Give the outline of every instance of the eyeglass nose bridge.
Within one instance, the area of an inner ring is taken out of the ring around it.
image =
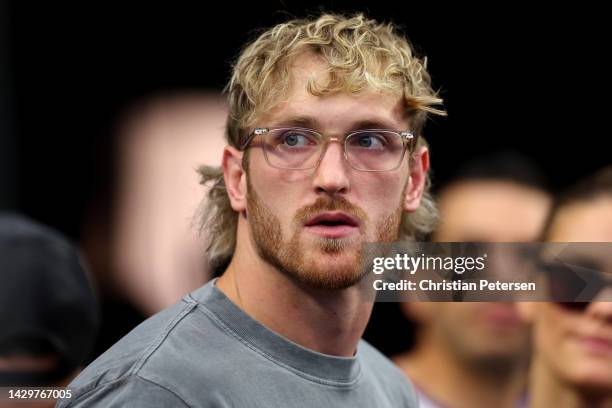
[[[345,142],[342,137],[331,136],[323,139],[325,140],[323,147],[318,160],[314,168],[318,168],[324,157],[326,153],[331,142],[338,142],[341,146],[342,152],[345,162],[351,165],[348,157],[346,149]]]

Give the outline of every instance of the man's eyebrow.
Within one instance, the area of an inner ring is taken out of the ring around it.
[[[315,118],[308,116],[301,116],[291,116],[287,118],[279,120],[274,123],[274,127],[281,127],[285,126],[298,127],[313,128],[314,130],[317,126],[317,121]]]
[[[389,121],[379,118],[369,118],[360,120],[352,124],[348,130],[348,131],[365,129],[386,129],[402,131],[407,129],[396,129],[397,126]],[[318,121],[313,117],[296,115],[298,116],[292,116],[275,122],[273,127],[291,126],[318,129]]]
[[[375,118],[367,119],[361,120],[356,123],[352,125],[351,130],[370,129],[385,129],[403,131],[407,129],[396,129],[396,125],[390,122],[383,119]]]

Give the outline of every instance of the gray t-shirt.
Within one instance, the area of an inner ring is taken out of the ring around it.
[[[356,356],[348,358],[326,355],[306,349],[273,332],[247,315],[219,290],[212,281],[184,297],[181,301],[148,319],[123,338],[87,367],[69,386],[73,398],[59,401],[56,407],[245,407],[252,408],[297,407],[355,407],[380,408],[417,407],[416,395],[402,373],[385,357],[363,340],[359,342]]]

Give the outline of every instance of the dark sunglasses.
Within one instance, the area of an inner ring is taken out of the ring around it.
[[[587,260],[569,263],[557,261],[540,263],[540,270],[546,274],[548,284],[550,300],[560,306],[567,310],[579,312],[584,311],[597,296],[607,287],[612,287],[612,275],[606,273],[601,271],[601,267]],[[602,301],[612,301],[612,299],[602,299]]]

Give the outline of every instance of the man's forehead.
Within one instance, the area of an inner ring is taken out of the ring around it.
[[[406,106],[401,95],[367,88],[357,93],[339,92],[319,96],[309,92],[309,85],[312,81],[320,86],[325,85],[329,79],[329,69],[327,63],[320,58],[309,55],[302,55],[294,60],[289,69],[289,84],[286,91],[274,108],[262,115],[259,122],[266,122],[265,126],[282,125],[290,125],[327,128],[344,128],[348,129],[361,128],[369,124],[374,128],[388,128],[398,130],[407,130],[408,126]]]

